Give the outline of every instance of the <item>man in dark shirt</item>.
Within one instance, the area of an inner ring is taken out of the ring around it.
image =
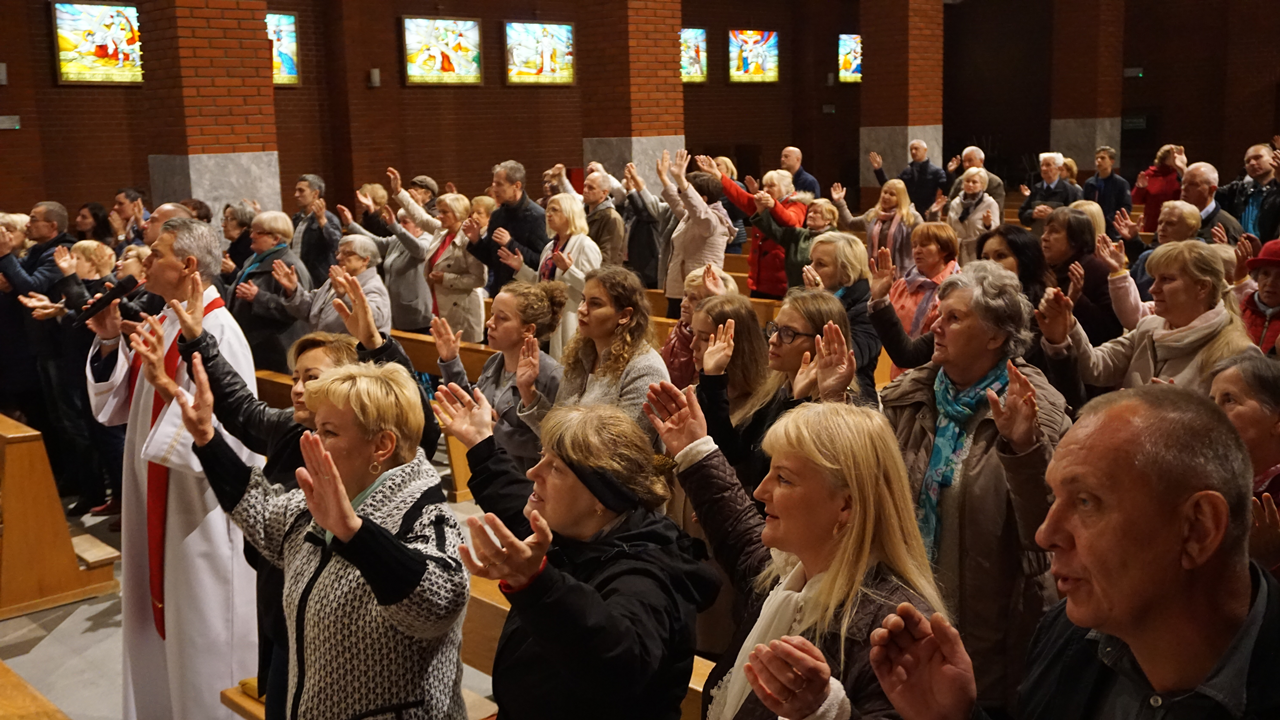
[[[932,206],[939,191],[944,192],[948,191],[946,171],[928,161],[928,146],[923,140],[915,139],[909,145],[911,163],[897,176],[906,186],[909,196],[917,211],[923,214]],[[871,151],[869,159],[879,185],[883,186],[889,180],[883,170],[883,161],[877,153]]]
[[[1020,222],[1027,227],[1032,227],[1038,221],[1042,221],[1057,207],[1069,206],[1073,202],[1082,199],[1082,192],[1079,187],[1070,183],[1061,176],[1064,159],[1061,153],[1047,152],[1040,155],[1040,173],[1042,180],[1034,185],[1019,211]]]
[[[1274,151],[1267,143],[1250,146],[1245,155],[1245,177],[1218,188],[1215,201],[1226,209],[1241,223],[1243,232],[1251,234],[1265,242],[1280,236],[1280,182],[1276,178],[1276,171],[1280,166],[1280,151]]]
[[[295,184],[294,197],[298,210],[292,217],[295,229],[290,248],[301,260],[312,278],[320,279],[328,277],[330,267],[337,264],[336,254],[343,232],[343,226],[337,216],[328,210],[324,198],[325,184],[323,178],[313,174],[303,174]]]
[[[468,219],[462,226],[468,240],[468,251],[483,262],[491,271],[491,279],[486,288],[490,297],[495,296],[502,287],[514,277],[515,271],[499,259],[498,248],[519,252],[528,268],[537,269],[542,249],[547,243],[545,211],[524,192],[526,173],[524,166],[512,159],[494,166],[492,190],[499,207],[493,212],[486,230],[482,233],[478,222]]]
[[[1280,718],[1280,687],[1273,681],[1280,669],[1280,584],[1250,557],[1252,469],[1247,449],[1223,411],[1201,394],[1169,385],[1147,385],[1102,396],[1084,407],[1076,424],[1060,442],[1046,473],[1047,491],[1055,498],[1035,536],[1037,544],[1053,553],[1052,570],[1062,602],[1041,620],[1028,660],[1015,717],[1023,720]],[[976,691],[971,664],[956,629],[939,614],[929,619],[905,604],[872,633],[871,663],[887,696],[905,720],[986,717],[975,705]]]
[[[1215,201],[1219,178],[1219,172],[1210,163],[1198,162],[1189,166],[1183,175],[1182,181],[1181,200],[1194,205],[1201,215],[1201,225],[1196,236],[1207,242],[1214,242],[1213,230],[1220,226],[1225,233],[1229,244],[1236,245],[1243,234],[1240,222]]]
[[[802,167],[802,153],[800,149],[793,146],[784,147],[781,155],[780,166],[792,174],[793,178],[793,186],[796,191],[811,193],[815,199],[821,197],[821,188],[817,180]]]
[[[1127,212],[1132,212],[1131,188],[1127,180],[1113,172],[1117,154],[1116,150],[1109,146],[1103,146],[1098,148],[1095,154],[1095,174],[1086,180],[1082,188],[1083,199],[1095,202],[1101,207],[1107,229],[1107,235],[1114,241],[1121,241],[1119,232],[1114,226],[1114,219],[1118,210],[1123,209]]]

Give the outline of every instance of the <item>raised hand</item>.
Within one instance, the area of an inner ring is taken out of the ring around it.
[[[686,175],[689,162],[691,157],[685,148],[677,150],[674,162],[672,167],[678,177],[683,177]]]
[[[809,289],[823,289],[823,283],[821,278],[811,265],[805,265],[802,269],[802,278],[805,287]]]
[[[337,214],[344,230],[354,224],[354,218],[350,210],[339,203],[336,207]],[[371,199],[366,206],[366,211],[372,212],[373,208]],[[362,197],[361,193],[357,192],[357,196],[363,204],[367,197]]]
[[[1026,184],[1020,184],[1019,189],[1020,193],[1025,197],[1030,195],[1032,193]]]
[[[695,158],[696,164],[701,171],[711,174],[718,180],[722,180],[722,173],[712,157],[705,155],[700,155]]]
[[[180,325],[183,337],[186,341],[193,341],[202,334],[202,323],[204,315],[203,286],[199,276],[194,273],[187,278],[182,299],[177,298],[169,300],[167,304],[175,313]]]
[[[449,362],[458,357],[462,331],[453,332],[449,323],[445,318],[436,315],[431,322],[432,335],[435,340],[436,349],[441,362]]]
[[[47,296],[39,293],[31,292],[24,296],[19,296],[18,300],[22,305],[30,310],[33,318],[40,321],[58,318],[66,314],[67,310],[63,302],[55,303],[51,302]]]
[[[323,198],[317,198],[311,206],[311,213],[315,216],[317,227],[322,228],[326,227],[328,221],[327,214],[327,204]]]
[[[86,325],[102,340],[109,340],[120,338],[122,329],[122,318],[118,307],[120,301],[116,300],[107,308],[86,320]],[[101,292],[93,297],[91,301],[101,297]],[[103,288],[110,289],[112,285],[108,283]]]
[[[306,499],[308,508],[313,518],[320,527],[332,533],[340,541],[348,543],[362,525],[362,520],[353,509],[337,468],[329,452],[325,449],[318,436],[309,431],[305,431],[299,443],[306,467],[296,469],[295,475]]]
[[[234,273],[237,269],[235,264],[228,253],[224,253],[220,265],[220,273],[225,274],[223,275]]]
[[[882,247],[876,252],[876,257],[868,259],[871,276],[870,284],[871,300],[879,300],[887,297],[894,282],[895,270],[890,250],[886,247]]]
[[[1146,171],[1141,171],[1135,179],[1135,188],[1145,188],[1148,186],[1149,178],[1149,173]]]
[[[517,249],[513,251],[506,248],[507,247],[500,246],[497,253],[499,261],[511,268],[517,271],[523,266],[523,258],[521,252]]]
[[[357,189],[356,193],[357,201],[361,205],[365,212],[371,213],[375,211],[375,204],[371,197]]]
[[[744,179],[744,184],[748,192],[754,195],[760,191],[760,186],[754,177],[747,175]]]
[[[1218,222],[1211,230],[1211,236],[1212,242],[1219,244],[1228,244],[1228,236],[1222,224]]]
[[[702,280],[704,289],[708,295],[724,295],[727,291],[723,279],[710,262],[704,266]]]
[[[1003,403],[993,390],[988,389],[987,394],[992,416],[1000,434],[1018,455],[1028,452],[1039,442],[1040,432],[1035,389],[1027,379],[1016,367],[1010,359],[1007,363],[1009,382]]]
[[[875,152],[870,152],[868,156],[870,164],[873,170],[877,170],[881,169],[883,165],[883,161],[880,155]]]
[[[398,170],[393,167],[388,167],[386,172],[388,177],[389,194],[393,196],[398,195],[403,188],[402,179]]]
[[[16,250],[20,249],[18,240],[16,234],[12,233],[5,228],[0,227],[0,257],[6,256]]]
[[[174,379],[168,376],[165,369],[165,352],[164,333],[159,320],[152,316],[143,314],[144,326],[130,336],[130,344],[134,351],[141,357],[145,378],[153,386],[164,402],[169,402],[177,395],[178,386]]]
[[[724,324],[720,325],[714,335],[710,338],[702,359],[702,373],[709,376],[722,375],[730,362],[734,351],[735,323],[734,319],[728,319]]]
[[[126,232],[126,223],[113,208],[108,215],[108,219],[114,235],[118,237]]]
[[[498,227],[491,235],[492,240],[501,247],[507,247],[511,240],[510,232],[504,227]]]
[[[830,189],[831,201],[837,204],[845,199],[846,195],[846,190],[841,183],[834,183]]]
[[[272,277],[281,287],[284,297],[288,298],[292,296],[298,287],[299,283],[298,275],[296,269],[292,266],[283,262],[284,261],[278,259],[273,261],[272,270]]]
[[[540,370],[540,350],[537,339],[531,335],[525,338],[520,351],[516,371],[516,385],[524,407],[528,408],[533,406],[536,401],[535,386]]]
[[[671,156],[669,151],[664,150],[662,156],[657,162],[657,173],[660,180],[664,186],[671,184],[669,174],[671,167]]]
[[[462,222],[462,230],[469,243],[475,243],[480,239],[481,225],[477,219],[469,217]]]
[[[244,281],[236,285],[235,292],[235,297],[252,303],[260,290],[253,281]]]
[[[175,395],[181,411],[183,423],[187,430],[193,437],[195,444],[202,447],[213,439],[215,432],[212,418],[214,401],[207,374],[203,365],[201,353],[193,353],[189,366],[191,377],[196,389],[194,398],[181,389]]]
[[[383,221],[390,227],[396,227],[398,223],[395,213],[392,210],[389,204],[384,206],[380,209],[379,214]]]
[[[964,720],[969,717],[976,702],[977,690],[971,661],[955,628],[940,613],[926,619],[911,603],[901,603],[894,614],[887,616],[880,627],[871,633],[870,664],[886,696],[904,720]]]
[[[574,262],[572,257],[569,253],[557,251],[552,253],[551,258],[556,267],[562,272],[566,272],[573,267]]]
[[[469,396],[457,383],[438,385],[435,404],[433,408],[443,432],[456,438],[469,449],[493,435],[494,419],[494,411],[487,399],[478,388],[473,388],[473,395]]]
[[[1069,269],[1069,280],[1068,295],[1072,303],[1078,302],[1083,290],[1084,280],[1084,270],[1082,266],[1079,262],[1073,262]]]
[[[1233,284],[1241,283],[1249,274],[1249,270],[1247,265],[1248,261],[1255,256],[1255,247],[1254,243],[1258,243],[1258,238],[1251,234],[1245,233],[1235,247],[1236,261],[1234,271]]]
[[[642,191],[646,188],[646,184],[637,169],[634,163],[627,163],[624,169],[624,177],[630,182],[631,188],[637,191]]]
[[[1045,340],[1054,345],[1060,345],[1065,343],[1075,320],[1072,314],[1073,302],[1057,288],[1050,288],[1045,293],[1035,314],[1037,323]]]
[[[755,203],[757,213],[764,214],[768,212],[773,207],[774,199],[767,192],[757,192],[752,196]]]
[[[817,387],[818,373],[818,365],[814,358],[814,354],[810,352],[805,352],[802,358],[800,367],[792,383],[791,392],[792,397],[798,399],[812,397]],[[815,338],[815,348],[816,343],[819,338]]]
[[[1249,555],[1265,567],[1272,568],[1280,563],[1280,514],[1270,493],[1264,493],[1260,502],[1256,497],[1252,499],[1253,511],[1253,525],[1249,540]]]
[[[830,690],[831,670],[821,651],[808,640],[798,636],[784,636],[767,645],[757,644],[750,654],[748,663],[743,668],[745,676],[757,697],[770,712],[781,718],[804,718],[815,714],[826,700]]]
[[[76,274],[76,260],[67,247],[63,245],[58,245],[54,250],[53,256],[56,265],[64,277],[68,277],[72,275]]]
[[[928,210],[929,214],[936,214],[940,213],[949,200],[944,196],[939,196]]]
[[[983,219],[983,226],[989,230],[993,225],[993,218],[992,211],[988,209],[984,214]]]
[[[332,301],[334,309],[342,320],[349,334],[356,338],[367,350],[373,350],[381,346],[383,341],[381,334],[377,327],[373,312],[362,287],[356,279],[342,270],[338,275],[331,274],[335,294],[342,293],[350,299],[352,308],[348,309],[346,303],[336,298]]]
[[[952,158],[948,163],[946,168],[949,173],[954,173],[959,168],[962,163],[962,158],[958,155]]]
[[[1099,234],[1095,246],[1095,255],[1103,265],[1108,268],[1109,273],[1114,273],[1122,270],[1125,257],[1122,246],[1112,242],[1109,237]]]
[[[1174,150],[1173,155],[1174,165],[1177,170],[1179,175],[1185,175],[1188,165],[1188,160],[1183,146],[1177,146]]]
[[[1139,236],[1139,227],[1137,223],[1132,221],[1130,214],[1125,208],[1119,208],[1116,213],[1113,220],[1113,226],[1121,237],[1127,240],[1133,240]]]
[[[695,387],[691,386],[682,391],[666,380],[655,384],[650,384],[643,410],[665,445],[667,454],[673,457],[689,445],[707,435],[706,419],[697,400]]]
[[[534,534],[522,541],[516,538],[505,525],[492,513],[485,514],[483,518],[472,516],[467,519],[472,541],[470,546],[463,544],[459,549],[462,561],[472,575],[492,580],[505,581],[509,586],[519,589],[527,585],[539,572],[552,539],[552,531],[544,518],[535,510],[530,512],[529,521]]]
[[[853,381],[857,368],[856,358],[853,351],[848,348],[842,330],[833,322],[828,322],[824,328],[822,336],[815,338],[815,344],[817,375],[817,391],[820,399],[830,401],[843,401],[847,390]]]

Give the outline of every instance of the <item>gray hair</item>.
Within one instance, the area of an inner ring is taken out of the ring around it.
[[[1062,167],[1064,164],[1064,156],[1059,152],[1044,152],[1039,155],[1039,161],[1042,162],[1046,159],[1050,159],[1055,167]]]
[[[233,203],[229,203],[224,206],[223,212],[224,217],[228,209],[231,211],[231,219],[243,228],[248,228],[252,226],[253,221],[257,214],[253,207],[244,201]]]
[[[526,180],[526,170],[522,164],[514,160],[507,160],[492,167],[493,175],[502,172],[507,181],[513,184],[518,183],[523,186]]]
[[[339,246],[350,245],[353,252],[363,258],[368,260],[371,266],[375,266],[379,264],[381,260],[381,256],[376,244],[369,238],[363,235],[347,235],[342,237]]]
[[[175,256],[181,259],[192,257],[197,260],[197,267],[202,279],[207,283],[211,283],[220,272],[222,259],[221,240],[210,225],[194,218],[173,218],[166,221],[161,228],[162,233],[172,233],[174,237],[173,249]]]
[[[1132,403],[1139,405],[1143,411],[1132,418],[1135,428],[1132,451],[1132,464],[1143,471],[1158,490],[1157,495],[1179,502],[1194,493],[1207,490],[1217,492],[1225,498],[1229,509],[1229,524],[1223,539],[1223,548],[1245,553],[1252,521],[1252,465],[1248,451],[1238,432],[1221,409],[1205,395],[1172,385],[1156,384],[1107,393],[1087,403],[1079,412],[1078,424],[1123,404]],[[1115,423],[1107,422],[1108,432]]]
[[[1212,186],[1218,186],[1220,177],[1217,169],[1209,163],[1205,162],[1196,162],[1189,166],[1184,176],[1193,172],[1198,172],[1203,173]]]
[[[1020,357],[1031,347],[1032,337],[1029,327],[1033,309],[1023,290],[1017,275],[994,262],[984,260],[968,262],[960,273],[953,274],[943,281],[937,293],[939,300],[944,299],[957,290],[971,290],[970,307],[981,322],[992,331],[1007,334],[1002,353],[1009,358]]]
[[[58,233],[62,233],[67,230],[69,223],[69,215],[65,206],[55,201],[43,201],[36,204],[34,208],[42,210],[44,220],[54,223]]]
[[[917,138],[910,141],[909,146],[919,143],[923,148],[927,150],[928,146],[926,142],[922,139]]]
[[[962,157],[972,154],[977,158],[979,162],[985,162],[985,154],[983,150],[976,146],[967,146],[962,153]]]
[[[1269,412],[1280,413],[1280,362],[1259,354],[1250,352],[1229,357],[1218,363],[1213,370],[1213,378],[1232,368],[1237,369],[1255,400]]]
[[[307,173],[299,177],[298,182],[307,182],[310,187],[317,192],[320,197],[324,197],[325,185],[324,181],[319,175]]]

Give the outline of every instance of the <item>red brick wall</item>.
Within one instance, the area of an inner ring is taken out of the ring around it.
[[[1121,114],[1123,49],[1116,40],[1123,37],[1124,13],[1123,4],[1110,0],[1055,0],[1053,19],[1053,68],[1051,112],[1053,118],[1092,118],[1115,117]]]
[[[330,117],[329,68],[330,60],[325,41],[326,16],[309,0],[268,0],[268,12],[293,13],[297,18],[299,84],[274,86],[274,105],[281,184],[285,208],[291,210],[293,205],[290,199],[295,181],[302,174],[313,173],[325,178],[334,177],[331,123],[325,120]]]

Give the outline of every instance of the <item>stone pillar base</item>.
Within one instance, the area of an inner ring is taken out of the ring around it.
[[[869,160],[869,152],[876,152],[882,157],[884,174],[892,180],[910,163],[909,144],[916,139],[922,139],[929,149],[929,159],[934,164],[944,168],[947,160],[943,155],[942,143],[943,127],[939,125],[861,127],[860,132],[860,166],[861,202],[858,208],[849,208],[856,215],[877,202],[880,188]],[[927,208],[916,208],[922,215]]]
[[[149,155],[149,166],[153,203],[175,202],[194,197],[205,202],[212,208],[216,219],[224,205],[246,198],[257,201],[263,210],[281,210],[281,190],[278,155],[276,151],[187,155]]]
[[[1078,183],[1093,174],[1093,159],[1097,148],[1106,145],[1115,148],[1118,156],[1116,165],[1120,167],[1121,161],[1119,155],[1121,148],[1121,117],[1099,118],[1052,119],[1050,145],[1051,149],[1075,160],[1078,166]]]
[[[665,149],[674,156],[676,151],[685,147],[685,135],[670,135],[666,136],[583,138],[583,163],[600,162],[608,172],[621,181],[625,165],[630,162],[635,164],[642,177],[649,186],[650,191],[657,195],[661,187],[656,172],[656,164]],[[696,165],[691,159],[689,171],[697,170]]]

